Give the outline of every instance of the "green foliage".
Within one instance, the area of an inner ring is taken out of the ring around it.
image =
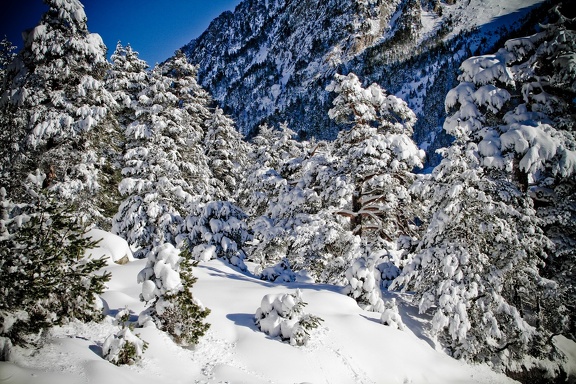
[[[105,341],[101,351],[104,358],[116,365],[131,365],[140,360],[143,354],[148,347],[148,343],[140,338],[138,334],[133,334],[134,325],[129,321],[130,313],[129,309],[124,309],[117,314],[114,321],[119,325],[120,329],[118,333],[110,335]]]
[[[168,243],[164,243],[148,254],[149,260],[147,267],[141,271],[138,277],[138,281],[143,283],[143,293],[140,299],[148,302],[149,306],[140,316],[139,321],[141,325],[151,321],[160,329],[168,333],[176,343],[184,345],[196,344],[211,325],[202,321],[209,315],[210,310],[202,306],[200,302],[193,297],[191,289],[196,280],[192,273],[192,268],[195,264],[191,261],[192,255],[186,250],[181,252]],[[175,275],[179,276],[179,283],[174,283]],[[147,290],[150,285],[154,287],[152,293]],[[164,279],[170,275],[170,284]]]
[[[45,330],[73,319],[84,321],[93,321],[102,319],[102,312],[95,304],[96,295],[102,293],[106,283],[110,278],[110,273],[96,274],[105,264],[104,259],[92,259],[85,257],[86,250],[95,247],[97,243],[83,236],[85,232],[75,219],[72,210],[60,207],[51,196],[40,195],[36,205],[26,206],[26,213],[14,214],[21,206],[13,206],[9,213],[10,203],[2,199],[3,217],[2,221],[3,231],[0,237],[0,336],[9,339],[13,345],[26,345],[30,343]]]
[[[162,325],[162,329],[171,335],[177,344],[190,345],[197,344],[200,338],[206,333],[211,324],[202,322],[210,313],[210,309],[202,307],[194,298],[190,289],[197,279],[192,274],[192,266],[190,262],[191,257],[187,251],[183,252],[183,260],[180,265],[180,277],[184,288],[175,294],[165,294],[165,300],[174,303],[166,309],[158,318]]]
[[[290,340],[290,344],[301,346],[306,344],[310,337],[310,331],[319,327],[323,319],[315,315],[305,314],[299,320]]]

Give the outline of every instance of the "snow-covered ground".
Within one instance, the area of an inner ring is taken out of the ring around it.
[[[451,358],[435,348],[435,343],[426,337],[422,319],[409,309],[401,308],[401,314],[407,329],[400,331],[380,324],[380,314],[362,311],[352,299],[340,293],[339,287],[301,282],[282,284],[263,282],[246,273],[242,273],[219,260],[204,262],[193,270],[198,279],[193,288],[194,295],[212,311],[207,320],[213,325],[196,347],[186,349],[175,345],[167,335],[152,327],[135,330],[149,345],[141,361],[135,365],[118,367],[101,358],[101,347],[106,337],[119,329],[112,321],[115,314],[126,306],[134,312],[134,318],[145,307],[139,300],[140,287],[136,282],[137,273],[146,265],[146,260],[135,260],[123,265],[111,264],[105,268],[113,274],[107,290],[102,296],[108,308],[108,315],[103,323],[74,323],[53,329],[42,349],[32,354],[18,348],[12,363],[0,362],[0,384],[60,384],[101,383],[105,384],[190,383],[466,383],[505,383],[514,381],[492,371],[486,366],[472,366]],[[301,289],[306,306],[304,312],[319,316],[324,320],[320,329],[314,332],[308,345],[298,348],[272,338],[259,331],[254,324],[254,315],[265,294],[294,292],[297,288]],[[108,235],[100,248],[114,249],[119,243]],[[574,360],[574,343],[564,341],[565,348],[570,349]]]

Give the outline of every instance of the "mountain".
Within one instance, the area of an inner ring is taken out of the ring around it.
[[[367,84],[375,82],[406,101],[419,118],[414,137],[418,144],[429,152],[448,143],[441,129],[444,116],[444,96],[455,83],[459,65],[466,57],[491,51],[495,43],[523,27],[530,13],[539,6],[550,7],[541,0],[508,0],[504,2],[493,0],[330,0],[321,2],[280,0],[245,0],[237,6],[234,12],[225,12],[212,22],[205,33],[182,48],[191,62],[199,66],[198,79],[225,111],[233,117],[242,133],[250,137],[257,132],[257,127],[265,121],[274,125],[285,121],[302,137],[313,136],[324,139],[333,139],[340,128],[327,117],[334,95],[324,90],[335,74],[354,72]]]

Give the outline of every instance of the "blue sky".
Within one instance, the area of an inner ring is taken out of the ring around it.
[[[233,10],[240,0],[82,0],[88,20],[88,27],[90,31],[101,35],[108,48],[108,57],[112,53],[119,39],[124,45],[129,44],[140,53],[140,58],[145,60],[152,66],[157,62],[161,62],[172,55],[174,51],[200,35],[208,26],[210,21],[226,10]],[[20,48],[23,44],[21,34],[23,30],[36,26],[42,15],[49,8],[40,0],[0,0],[0,39],[6,35],[12,43]]]

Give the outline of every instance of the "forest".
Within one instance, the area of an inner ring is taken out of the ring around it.
[[[193,297],[194,265],[220,258],[238,271],[247,271],[247,263],[257,264],[256,277],[271,282],[291,282],[306,274],[314,283],[339,285],[362,309],[382,314],[382,324],[402,328],[397,305],[413,305],[430,316],[429,329],[450,356],[472,363],[487,363],[495,370],[526,382],[537,376],[560,382],[567,378],[562,366],[566,357],[552,341],[559,334],[575,341],[576,183],[576,32],[574,19],[565,18],[560,7],[554,8],[537,33],[508,40],[492,54],[469,57],[460,64],[458,82],[446,95],[444,131],[453,138],[450,145],[438,151],[443,159],[429,173],[422,170],[427,155],[412,139],[416,116],[405,101],[375,83],[367,85],[354,73],[336,74],[325,91],[335,96],[328,118],[342,127],[335,140],[302,139],[286,124],[261,126],[249,141],[236,129],[235,124],[198,83],[197,70],[181,51],[151,69],[130,45],[117,44],[109,61],[101,38],[88,30],[82,5],[76,0],[45,0],[50,8],[35,28],[28,32],[20,52],[6,39],[0,45],[0,359],[8,361],[15,347],[37,348],[43,331],[73,320],[100,321],[104,317],[97,301],[111,275],[101,270],[105,261],[82,256],[99,242],[83,235],[95,227],[126,239],[136,258],[149,260],[137,277],[143,288],[140,297],[147,307],[134,326],[152,323],[182,345],[194,345],[207,332],[209,311]],[[147,346],[126,326],[103,347],[110,361],[120,364],[139,358]],[[262,331],[274,329],[268,316],[276,307],[288,306],[298,314],[302,299],[295,295],[262,306],[255,322]],[[306,343],[308,331],[322,324],[318,317],[304,316],[282,336],[295,346]],[[410,294],[410,304],[391,299],[386,292]]]

